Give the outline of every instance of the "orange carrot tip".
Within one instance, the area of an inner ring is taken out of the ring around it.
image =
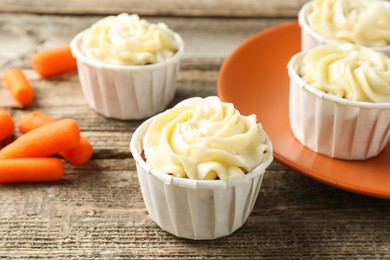
[[[0,183],[27,182],[41,182],[56,181],[62,178],[64,174],[64,169],[62,160],[57,158],[21,158],[15,159],[0,160]]]
[[[81,136],[80,138],[80,142],[76,147],[63,151],[59,153],[62,157],[72,164],[75,165],[80,165],[84,164],[92,157],[93,153],[93,148],[89,141],[85,138]]]
[[[25,158],[30,158],[50,156],[59,153],[59,152],[73,148],[80,143],[80,131],[77,122],[72,119],[63,119],[52,123],[33,130],[21,136],[13,142],[0,150],[0,159]]]
[[[60,46],[60,47],[44,50],[39,52],[33,55],[31,63],[32,68],[43,77],[48,77],[64,73],[68,71],[77,69],[77,63],[76,59],[72,56],[71,49],[69,45]]]
[[[59,152],[61,156],[72,164],[77,165],[81,165],[86,163],[90,159],[93,154],[93,148],[89,141],[85,138],[81,136],[80,139],[80,143],[76,147],[66,150]],[[49,116],[39,112],[31,112],[22,117],[19,122],[18,125],[20,132],[26,133],[32,130],[54,122],[56,120]]]
[[[14,123],[9,113],[2,109],[0,109],[0,142],[4,140],[12,135],[14,131]]]
[[[24,106],[29,104],[33,99],[34,95],[34,91],[30,83],[24,74],[20,69],[8,69],[4,74],[4,83],[7,88],[15,99],[17,101]]]
[[[40,127],[44,126],[53,122],[55,122],[55,119],[45,114],[35,111],[29,113],[25,115],[19,120],[18,125],[19,131],[23,134]]]

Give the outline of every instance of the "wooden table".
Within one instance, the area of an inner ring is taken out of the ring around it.
[[[36,95],[34,102],[26,108],[20,108],[0,84],[0,106],[9,111],[16,121],[29,111],[38,110],[57,118],[70,117],[78,120],[83,135],[89,139],[94,147],[94,155],[90,162],[80,168],[65,164],[65,177],[61,181],[54,183],[0,185],[0,259],[129,259],[345,259],[390,259],[390,201],[368,197],[339,190],[314,181],[275,161],[266,175],[254,210],[243,227],[230,236],[211,241],[194,241],[178,238],[161,230],[148,216],[141,195],[135,170],[135,164],[129,151],[129,142],[134,131],[142,121],[123,121],[107,119],[93,112],[88,106],[82,94],[76,71],[49,79],[43,79],[30,69],[30,58],[34,52],[68,42],[78,32],[110,13],[133,12],[148,15],[147,19],[153,22],[162,21],[182,35],[187,46],[177,84],[178,88],[173,104],[190,97],[215,95],[219,68],[227,56],[243,41],[251,35],[266,28],[295,18],[298,10],[304,1],[262,1],[248,0],[240,1],[218,0],[206,1],[190,0],[185,2],[178,0],[161,1],[121,0],[56,1],[42,0],[2,0],[0,4],[0,61],[1,71],[14,66],[22,68],[34,86]]]

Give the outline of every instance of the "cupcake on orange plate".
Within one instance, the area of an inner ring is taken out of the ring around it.
[[[130,148],[137,165],[137,172],[143,198],[150,217],[163,229],[177,236],[192,239],[213,239],[231,234],[243,225],[252,210],[259,192],[265,170],[273,160],[271,143],[261,126],[256,121],[255,115],[247,116],[240,115],[232,104],[223,102],[217,97],[202,98],[196,97],[182,101],[174,107],[153,117],[145,122],[135,131],[130,144]]]
[[[390,2],[381,0],[311,0],[302,7],[298,15],[298,19],[302,30],[302,50],[306,50],[321,44],[329,44],[331,45],[343,43],[350,43],[372,48],[377,51],[383,52],[390,56]]]
[[[81,85],[84,95],[89,105],[97,112],[107,117],[121,119],[136,119],[145,118],[164,110],[174,97],[176,77],[179,70],[179,62],[184,50],[184,44],[182,38],[162,23],[152,24],[135,14],[130,15],[124,13],[116,16],[109,16],[95,23],[88,29],[75,36],[71,43],[72,54],[76,57]]]
[[[349,44],[342,45],[321,45],[307,51],[296,54],[290,61],[288,65],[288,71],[291,79],[290,90],[290,103],[289,107],[290,123],[293,134],[302,144],[319,153],[336,158],[350,160],[357,160],[366,159],[378,155],[388,144],[390,140],[390,58],[384,54],[365,47]]]

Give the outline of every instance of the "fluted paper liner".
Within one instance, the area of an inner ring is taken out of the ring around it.
[[[312,10],[314,1],[312,0],[303,5],[298,14],[298,21],[301,28],[301,51],[305,51],[322,44],[337,45],[343,43],[338,41],[329,39],[323,36],[311,28],[307,21],[307,17]],[[380,47],[369,47],[376,51],[385,53],[386,55],[390,56],[390,45]],[[385,4],[390,6],[390,4],[383,0],[384,4]]]
[[[386,147],[390,140],[390,103],[375,103],[351,101],[325,93],[306,83],[304,81],[297,72],[297,68],[302,62],[305,52],[293,56],[288,65],[288,70],[290,78],[290,88],[289,113],[291,130],[296,138],[304,145],[312,150],[330,157],[349,160],[355,160],[366,159],[377,155]]]
[[[240,178],[226,181],[218,180],[194,180],[175,177],[151,168],[142,158],[140,154],[143,150],[143,138],[148,126],[153,118],[151,118],[140,126],[135,132],[130,143],[130,149],[136,162],[137,172],[143,198],[148,212],[152,220],[155,222],[164,230],[179,237],[198,240],[207,240],[229,235],[242,226],[252,210],[259,192],[265,170],[269,166],[273,159],[272,154],[272,146],[267,136],[267,145],[270,146],[268,159],[251,172]]]
[[[86,31],[84,31],[75,36],[71,43],[72,54],[76,57],[81,86],[85,97],[89,105],[97,112],[109,118],[126,119],[138,119],[148,117],[162,111],[173,100],[175,92],[176,77],[179,70],[179,62],[184,50],[184,44],[180,36],[175,33],[175,37],[179,43],[180,47],[173,57],[159,63],[146,65],[116,65],[106,64],[86,57],[80,50],[80,43]]]

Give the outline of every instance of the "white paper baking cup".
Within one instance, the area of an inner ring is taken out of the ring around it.
[[[314,151],[330,157],[349,160],[361,160],[376,156],[386,147],[390,140],[390,103],[376,103],[352,101],[337,97],[323,92],[308,84],[298,75],[297,70],[303,59],[306,52],[302,52],[294,56],[290,61],[288,65],[288,71],[290,78],[289,114],[291,130],[296,138],[304,145]]]
[[[74,37],[71,43],[72,53],[77,60],[78,72],[82,89],[85,97],[89,105],[97,112],[109,118],[126,119],[136,119],[145,118],[155,114],[163,110],[173,100],[176,88],[176,77],[179,71],[179,63],[184,51],[184,43],[179,34],[174,34],[176,39],[179,43],[180,47],[174,56],[162,62],[148,65],[129,65],[127,66],[106,64],[86,57],[80,50],[80,46],[83,35],[89,30],[85,30]]]
[[[308,23],[307,20],[308,15],[312,12],[314,1],[312,0],[303,5],[298,14],[298,21],[301,28],[301,51],[305,51],[322,44],[335,45],[346,43],[327,38],[323,36],[317,32],[312,29]],[[382,52],[389,56],[390,56],[390,45],[380,47],[368,47],[376,51]],[[390,2],[383,1],[385,5],[389,5],[390,7]]]
[[[267,135],[266,141],[269,146],[269,158],[252,171],[241,178],[226,181],[218,180],[194,180],[175,177],[151,168],[142,158],[140,154],[143,150],[143,137],[149,125],[154,118],[151,118],[142,124],[135,132],[131,140],[130,149],[136,163],[138,177],[145,205],[151,219],[155,222],[164,230],[179,237],[197,240],[203,240],[214,239],[231,234],[243,225],[253,208],[259,192],[265,170],[270,165],[273,160],[271,143]]]

